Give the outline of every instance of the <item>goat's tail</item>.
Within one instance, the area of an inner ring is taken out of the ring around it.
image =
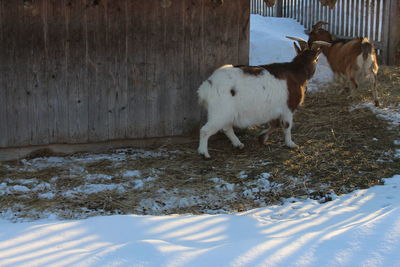
[[[202,83],[197,92],[198,94],[199,100],[199,104],[207,109],[208,108],[208,104],[210,100],[216,97],[216,94],[218,90],[218,86],[221,84],[218,81],[221,76],[220,70],[221,71],[225,70],[224,69],[230,68],[233,66],[231,65],[224,65],[218,69],[206,80]],[[224,76],[222,73],[222,77]]]
[[[207,109],[207,102],[209,93],[211,90],[212,85],[212,81],[208,79],[202,83],[197,92],[199,100],[199,104],[205,108]]]

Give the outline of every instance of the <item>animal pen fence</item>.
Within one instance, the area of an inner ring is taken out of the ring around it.
[[[251,0],[251,13],[265,16],[284,17],[296,19],[300,23],[309,31],[317,21],[324,21],[329,23],[327,29],[336,36],[340,38],[349,38],[358,36],[367,37],[374,42],[379,54],[382,63],[387,64],[393,64],[398,63],[400,51],[399,43],[400,35],[400,24],[399,26],[400,6],[397,0],[338,0],[335,6],[331,8],[321,4],[320,0],[276,0],[274,6],[269,6],[262,0]]]

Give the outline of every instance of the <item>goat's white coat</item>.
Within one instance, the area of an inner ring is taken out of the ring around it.
[[[357,56],[356,63],[359,69],[358,70],[356,73],[356,79],[361,82],[365,80],[365,79],[369,79],[370,80],[374,78],[373,75],[374,75],[372,71],[371,70],[373,67],[373,59],[372,54],[368,54],[367,60],[366,58],[365,61],[362,54],[361,54]]]
[[[265,69],[260,75],[253,75],[243,72],[240,68],[236,68],[231,65],[226,65],[216,70],[208,80],[204,81],[198,90],[199,101],[207,108],[208,114],[208,121],[202,128],[200,132],[200,142],[198,151],[206,157],[210,157],[208,153],[207,144],[209,137],[222,129],[235,147],[243,148],[243,145],[234,133],[232,126],[243,128],[266,123],[272,120],[280,118],[289,123],[289,127],[284,129],[286,144],[290,147],[295,147],[296,145],[291,139],[290,131],[292,126],[292,119],[293,115],[287,104],[288,98],[288,92],[286,80],[278,80]]]
[[[214,72],[211,77],[202,84],[198,91],[200,102],[205,102],[207,105],[209,120],[223,120],[222,126],[232,125],[236,127],[243,128],[261,124],[277,118],[283,113],[288,111],[287,103],[288,95],[286,84],[286,80],[278,80],[265,69],[262,74],[257,76],[244,73],[241,69],[226,65]],[[234,90],[234,96],[232,96],[231,90]]]

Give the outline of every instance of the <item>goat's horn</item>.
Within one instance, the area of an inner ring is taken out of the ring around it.
[[[332,44],[328,42],[322,41],[314,41],[313,44],[321,45],[326,46],[331,46]]]
[[[331,43],[323,41],[314,41],[311,46],[311,49],[314,49],[321,46],[329,46],[327,47],[331,46]]]
[[[306,42],[304,39],[296,37],[288,36],[285,37],[292,40],[298,41],[298,42],[300,46],[301,50],[303,50],[309,47],[308,46],[307,40]]]
[[[318,22],[312,26],[312,30],[316,30],[320,29],[323,25],[328,25],[329,23],[322,21],[320,21]]]
[[[286,38],[293,40],[295,40],[301,42],[306,42],[306,43],[308,42],[303,39],[298,37],[286,36]]]

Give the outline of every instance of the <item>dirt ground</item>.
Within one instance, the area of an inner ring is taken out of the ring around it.
[[[136,214],[207,213],[234,212],[277,203],[289,198],[297,199],[312,198],[322,202],[329,201],[337,195],[380,184],[382,179],[400,173],[399,140],[399,125],[394,125],[376,115],[369,107],[357,105],[361,102],[372,102],[372,93],[366,89],[359,90],[354,100],[349,100],[345,94],[338,94],[338,85],[328,85],[324,91],[307,95],[304,106],[294,115],[293,139],[300,147],[296,149],[289,149],[284,146],[282,131],[274,131],[266,145],[259,145],[257,137],[262,127],[238,131],[238,136],[245,145],[243,150],[234,149],[223,134],[219,134],[208,143],[212,160],[204,160],[196,152],[197,142],[186,144],[147,149],[146,151],[129,148],[96,155],[80,154],[43,158],[31,158],[0,163],[0,217],[15,218],[19,217],[38,218],[53,214],[63,218],[75,218],[103,214]],[[400,112],[400,67],[388,67],[382,66],[379,75],[379,87],[382,97],[382,110]]]

